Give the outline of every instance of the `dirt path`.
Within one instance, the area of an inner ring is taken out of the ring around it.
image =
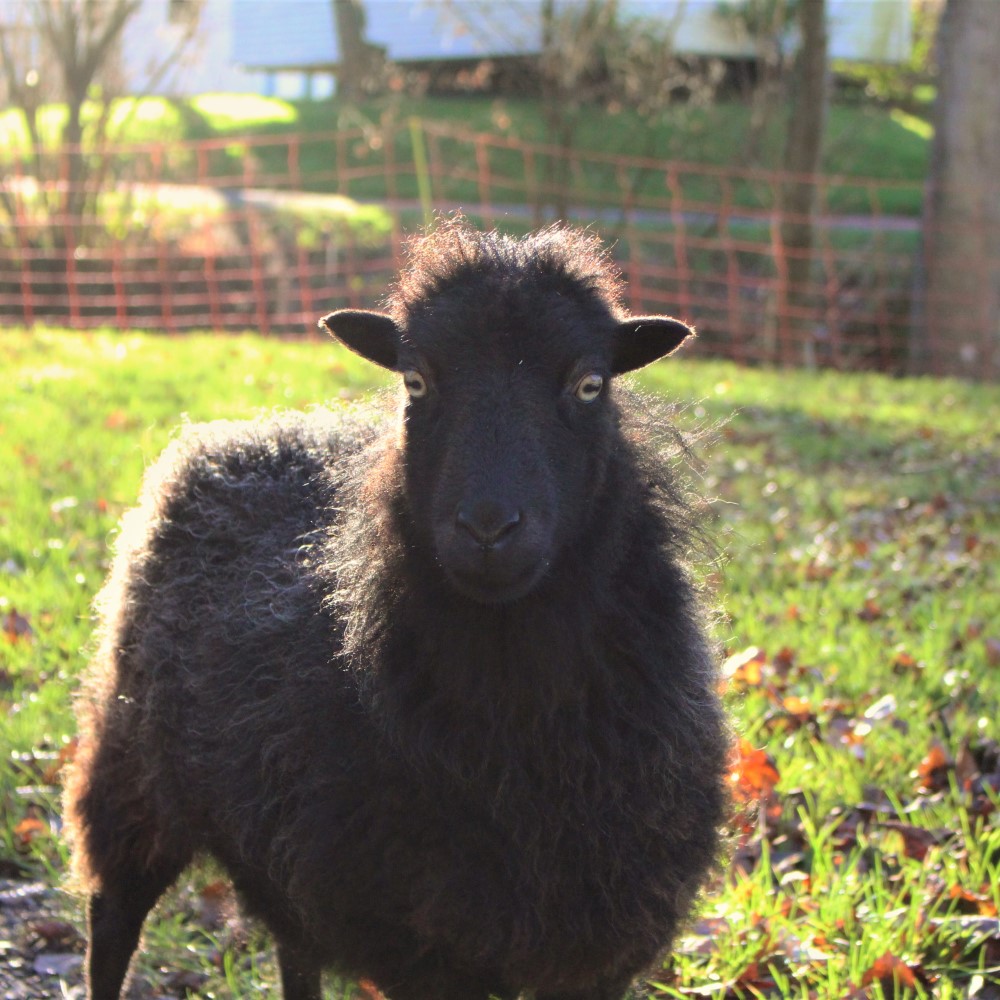
[[[39,881],[22,881],[0,878],[0,1000],[50,1000],[83,1000],[82,968],[84,941],[79,929],[69,920],[72,904],[65,895]]]

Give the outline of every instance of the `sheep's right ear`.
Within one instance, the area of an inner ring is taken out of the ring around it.
[[[640,368],[674,351],[685,339],[694,334],[694,330],[679,320],[663,316],[633,316],[618,324],[613,337],[612,370],[613,374],[620,374]]]
[[[326,328],[338,340],[354,352],[380,366],[392,370],[397,370],[400,331],[393,319],[386,314],[367,310],[342,309],[328,314],[319,321],[319,325]]]

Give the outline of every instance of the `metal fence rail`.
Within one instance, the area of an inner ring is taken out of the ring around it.
[[[628,281],[628,304],[633,312],[672,312],[696,324],[700,334],[695,351],[740,361],[998,375],[999,321],[989,310],[928,299],[921,276],[926,253],[943,232],[954,241],[953,228],[927,226],[921,218],[924,191],[912,183],[839,176],[797,177],[773,171],[717,167],[648,158],[577,153],[449,126],[413,121],[323,135],[257,136],[87,150],[0,151],[0,324],[140,327],[174,332],[198,328],[293,333],[312,331],[317,315],[333,307],[377,304],[399,265],[404,235],[420,228],[430,211],[461,210],[477,223],[517,232],[560,219],[591,226],[609,241]],[[781,209],[790,185],[806,185],[814,192],[814,218],[795,218]],[[988,282],[1000,271],[1000,261],[979,249],[961,265]],[[996,233],[969,245],[1000,247]],[[808,250],[799,236],[805,222],[812,223]]]

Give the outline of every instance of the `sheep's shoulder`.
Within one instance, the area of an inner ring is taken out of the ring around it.
[[[339,495],[356,455],[373,435],[370,425],[327,411],[306,414],[289,413],[253,421],[212,423],[185,427],[147,474],[139,507],[124,519],[118,543],[114,589],[126,587],[135,622],[177,631],[178,620],[188,624],[186,631],[224,631],[229,638],[256,636],[261,628],[286,629],[286,618],[310,613],[304,598],[312,586],[306,551],[338,515]]]
[[[145,492],[160,517],[179,522],[199,523],[201,532],[214,527],[228,535],[258,528],[333,501],[345,474],[345,464],[362,444],[361,429],[346,423],[331,411],[316,411],[310,414],[288,413],[254,421],[222,421],[186,427],[147,475]]]

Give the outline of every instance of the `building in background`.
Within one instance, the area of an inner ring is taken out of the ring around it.
[[[183,32],[183,21],[197,4],[201,16],[197,36],[179,66],[155,87],[156,92],[182,97],[209,91],[251,92],[291,98],[327,97],[335,90],[335,70],[339,59],[332,0],[146,0],[126,28],[122,52],[123,68],[133,92],[143,92],[160,47]],[[367,41],[383,50],[391,61],[409,65],[538,55],[542,46],[542,0],[363,0]],[[830,58],[870,62],[900,62],[908,56],[911,42],[910,0],[828,0]],[[739,59],[754,56],[754,41],[720,13],[720,0],[621,0],[621,15],[661,18],[669,27],[677,53]]]

